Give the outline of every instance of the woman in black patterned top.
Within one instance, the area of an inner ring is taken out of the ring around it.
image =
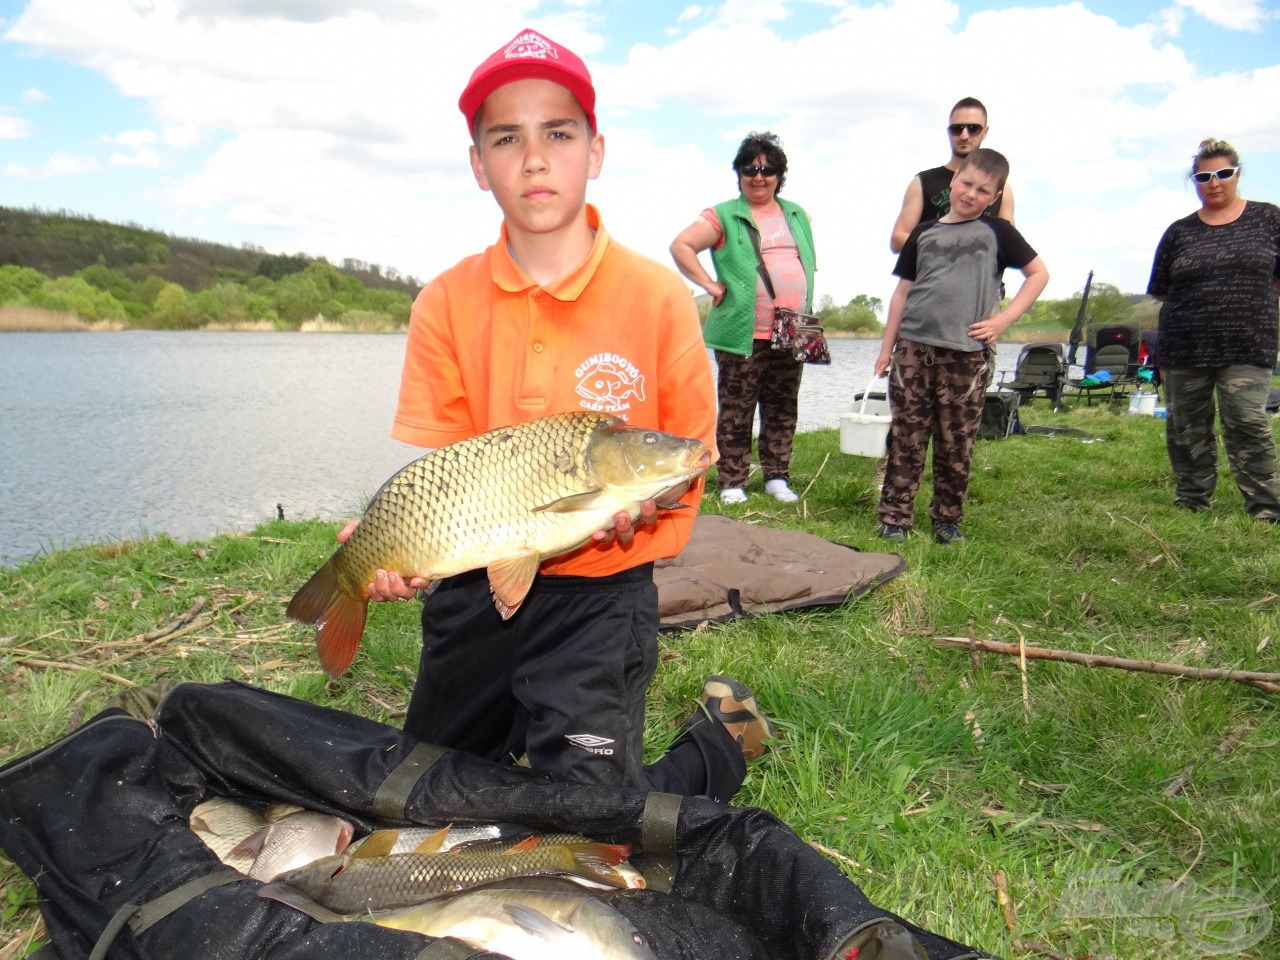
[[[1242,167],[1237,151],[1223,140],[1202,141],[1190,174],[1201,202],[1200,210],[1173,223],[1164,233],[1156,253],[1148,293],[1163,302],[1159,322],[1160,368],[1168,406],[1167,445],[1175,479],[1175,505],[1195,512],[1209,508],[1217,477],[1217,440],[1214,430],[1216,397],[1230,467],[1251,517],[1280,524],[1280,477],[1271,420],[1264,410],[1277,357],[1280,280],[1280,209],[1275,204],[1245,200],[1237,194]]]

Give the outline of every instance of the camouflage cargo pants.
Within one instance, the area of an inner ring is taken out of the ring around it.
[[[913,525],[914,503],[931,438],[933,446],[933,495],[928,511],[934,524],[960,524],[968,488],[971,460],[988,386],[994,367],[989,351],[965,352],[926,345],[900,338],[894,348],[889,373],[891,386],[889,397],[893,417],[888,440],[888,459],[878,512],[881,522],[910,529]]]
[[[1244,500],[1245,510],[1258,519],[1280,520],[1280,480],[1272,422],[1264,409],[1272,377],[1270,369],[1248,365],[1234,365],[1220,368],[1166,369],[1161,371],[1168,410],[1165,438],[1175,479],[1175,504],[1191,510],[1207,509],[1216,485],[1218,445],[1214,427],[1216,397],[1229,466]]]
[[[717,421],[716,442],[719,452],[718,471],[721,488],[746,488],[749,473],[753,422],[756,409],[760,411],[759,455],[764,480],[789,479],[789,467],[797,422],[798,400],[803,364],[794,360],[788,352],[771,350],[769,340],[753,340],[753,353],[749,358],[717,350],[719,412]]]

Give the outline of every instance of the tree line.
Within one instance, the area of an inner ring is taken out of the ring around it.
[[[215,324],[268,323],[280,329],[296,329],[305,321],[321,317],[361,329],[404,328],[421,281],[391,268],[348,258],[339,266],[305,254],[271,254],[250,244],[236,247],[171,236],[130,224],[121,225],[74,214],[0,207],[0,303],[78,314],[88,321],[115,320],[127,325],[165,329],[189,329]]]
[[[1158,319],[1159,303],[1147,296],[1123,294],[1115,285],[1103,282],[1093,282],[1085,311],[1084,325],[1137,322],[1142,329],[1155,327]],[[880,337],[885,327],[880,317],[885,307],[880,297],[859,294],[843,305],[837,305],[831,295],[822,295],[814,307],[826,330],[864,337]],[[1020,327],[1044,332],[1045,339],[1067,339],[1078,318],[1083,289],[1066,299],[1040,299],[1019,323]],[[697,297],[700,314],[704,320],[710,307],[710,297]]]

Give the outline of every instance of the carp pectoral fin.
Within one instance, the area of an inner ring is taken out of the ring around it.
[[[326,908],[312,900],[300,891],[283,883],[269,883],[259,887],[258,896],[265,899],[275,900],[322,922],[339,922],[351,919]]]
[[[360,845],[352,855],[352,859],[365,859],[389,856],[399,836],[399,830],[388,829],[376,831],[368,836]]]
[[[530,551],[496,561],[490,564],[487,569],[494,604],[503,620],[509,619],[517,610],[527,595],[538,569],[540,557],[536,551]]]
[[[597,506],[602,493],[601,489],[597,489],[564,497],[550,503],[533,508],[534,513],[542,512],[569,513],[591,509]]]
[[[508,902],[504,904],[504,909],[514,922],[528,933],[548,941],[554,941],[574,932],[562,926],[536,909],[521,904]]]

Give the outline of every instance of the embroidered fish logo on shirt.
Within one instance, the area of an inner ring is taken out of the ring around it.
[[[644,376],[610,361],[604,361],[592,364],[575,386],[576,392],[588,402],[585,406],[591,410],[607,412],[618,412],[631,406],[627,401],[631,398],[641,401],[645,401]]]

